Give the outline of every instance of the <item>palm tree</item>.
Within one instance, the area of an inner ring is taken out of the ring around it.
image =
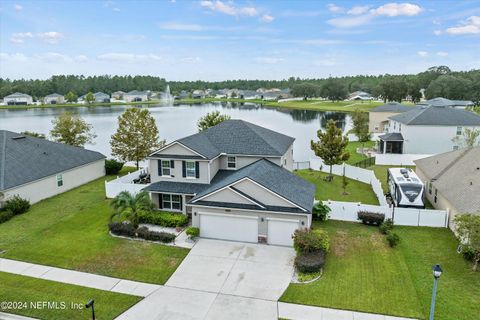
[[[127,191],[122,191],[111,201],[111,205],[114,211],[110,218],[111,222],[115,216],[120,216],[125,213],[127,218],[134,226],[136,229],[138,226],[138,213],[143,210],[151,210],[154,206],[150,198],[148,193],[146,191],[142,191],[134,195]]]

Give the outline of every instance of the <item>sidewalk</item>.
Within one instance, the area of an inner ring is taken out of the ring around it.
[[[151,284],[115,278],[88,273],[64,269],[12,260],[0,258],[0,271],[26,276],[76,285],[114,292],[144,297],[147,296],[161,287],[160,285]]]
[[[137,312],[149,314],[151,307],[166,299],[181,300],[189,295],[207,295],[206,300],[212,300],[216,294],[200,291],[168,287],[87,273],[7,259],[0,258],[0,272],[4,272],[87,287],[144,297],[148,297],[125,312],[119,318],[130,319],[130,313],[137,315]],[[411,320],[413,319],[374,314],[325,308],[278,302],[278,318],[293,320]],[[205,307],[209,308],[212,303],[195,297],[187,300],[192,302],[189,309],[181,310],[166,310],[164,311],[179,313],[184,316],[187,312],[192,319],[205,319],[206,315],[198,310]],[[11,314],[0,313],[0,320],[21,320],[32,319]],[[241,304],[241,310],[248,310],[247,304],[251,307],[254,302],[264,303],[265,300],[249,298],[250,302],[245,305]],[[224,310],[217,315],[210,315],[207,319],[223,319]],[[248,299],[240,297],[226,295],[232,299]],[[181,291],[180,295],[171,294],[175,291]],[[225,304],[233,308],[232,301]]]
[[[0,312],[0,320],[36,320],[36,318],[32,318],[18,315],[8,313]]]

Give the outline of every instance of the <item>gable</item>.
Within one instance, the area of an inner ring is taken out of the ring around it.
[[[199,155],[188,148],[177,142],[175,142],[168,145],[159,151],[155,152],[154,154],[158,155],[162,154],[167,155],[171,155],[192,156],[199,156]]]
[[[256,199],[262,203],[269,206],[293,207],[297,207],[290,202],[284,199],[280,196],[272,191],[265,188],[255,183],[248,179],[243,180],[233,184],[234,187],[244,193]]]
[[[254,204],[253,202],[242,196],[237,192],[227,187],[228,188],[223,189],[219,191],[206,196],[202,200],[206,201],[221,202],[229,203],[250,204],[248,205]]]

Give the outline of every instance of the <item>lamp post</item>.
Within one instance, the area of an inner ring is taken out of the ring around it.
[[[431,305],[430,312],[429,320],[433,320],[434,318],[434,313],[436,296],[437,286],[437,282],[441,275],[443,271],[439,264],[433,266],[432,271],[433,269],[434,283],[433,288]]]
[[[94,300],[92,299],[88,301],[85,306],[87,309],[90,308],[92,309],[92,320],[95,320],[94,302]]]

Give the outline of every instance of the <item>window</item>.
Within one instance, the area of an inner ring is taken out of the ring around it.
[[[401,132],[401,124],[399,124],[399,132]]]
[[[162,207],[163,209],[182,210],[181,205],[181,197],[180,195],[166,194],[162,194]]]
[[[191,161],[187,161],[186,164],[186,177],[189,178],[195,178],[196,176],[196,167],[195,162]]]
[[[432,181],[431,183],[429,180],[428,185],[429,194],[432,194]]]
[[[458,150],[459,148],[459,146],[458,145],[454,145],[453,148],[453,150]]]
[[[227,168],[236,168],[236,157],[234,156],[227,156]]]
[[[462,135],[462,127],[458,126],[460,127],[457,127],[456,135],[458,135],[456,136]]]
[[[56,177],[57,181],[57,186],[59,187],[63,186],[63,178],[62,174],[58,174]]]
[[[170,163],[172,163],[168,160],[162,160],[161,163],[162,173],[161,171],[162,176],[171,176],[171,170]]]
[[[435,194],[434,199],[434,203],[437,203],[437,195],[438,191],[435,187]]]

